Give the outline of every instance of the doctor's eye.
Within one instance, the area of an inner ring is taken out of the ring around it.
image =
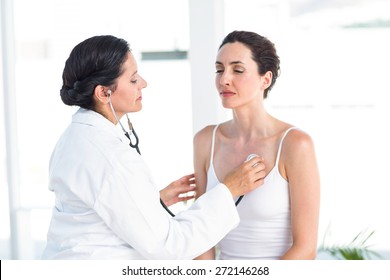
[[[136,84],[138,80],[136,79],[132,80],[131,79],[131,83]]]

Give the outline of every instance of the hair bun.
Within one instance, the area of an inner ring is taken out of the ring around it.
[[[73,88],[66,85],[63,85],[60,91],[60,95],[62,100],[64,104],[71,106],[75,105],[79,106],[80,105],[79,95],[77,91]]]

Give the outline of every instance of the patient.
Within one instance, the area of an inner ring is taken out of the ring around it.
[[[265,108],[264,103],[279,74],[279,65],[280,61],[273,43],[264,37],[252,32],[234,31],[225,37],[218,51],[215,64],[216,72],[215,84],[223,106],[232,110],[232,119],[226,122],[205,127],[194,136],[194,158],[195,174],[198,188],[197,196],[201,195],[223,180],[230,170],[245,160],[248,155],[254,153],[260,155],[264,160],[266,175],[263,185],[243,197],[237,207],[240,218],[240,224],[224,237],[217,246],[221,255],[216,255],[216,249],[212,248],[197,259],[314,259],[316,255],[319,216],[320,182],[313,142],[308,134],[296,127],[270,115]]]

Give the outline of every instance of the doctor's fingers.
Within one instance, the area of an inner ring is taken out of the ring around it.
[[[265,164],[262,162],[258,163],[256,163],[253,167],[252,165],[250,172],[249,170],[250,176],[250,180],[253,184],[255,181],[257,186],[262,185],[265,177],[266,177]]]
[[[177,194],[186,193],[190,191],[194,191],[196,189],[196,185],[194,181],[185,179],[181,178],[183,179],[180,179],[171,183],[167,188],[172,193],[176,195]]]
[[[264,162],[258,162],[260,163],[256,163],[253,167],[252,165],[253,172],[258,173],[262,173],[263,171],[265,175],[265,166]]]
[[[177,202],[182,202],[190,200],[195,198],[195,195],[193,194],[187,194],[185,195],[180,196],[177,198]]]
[[[172,202],[175,203],[189,200],[195,197],[196,187],[197,186],[185,185],[178,185],[171,189],[171,191],[174,197],[172,198]]]
[[[195,184],[195,175],[193,172],[192,174],[186,175],[177,180],[179,182],[185,184]]]
[[[196,185],[190,184],[182,184],[184,185],[180,185],[174,186],[174,192],[178,194],[184,194],[189,192],[196,191]]]

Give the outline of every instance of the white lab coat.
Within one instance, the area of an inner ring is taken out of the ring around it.
[[[101,115],[91,110],[79,109],[73,116],[72,122],[58,141],[51,158],[49,172],[49,189],[55,193],[55,204],[47,237],[47,245],[43,253],[42,259],[192,259],[215,245],[224,235],[237,226],[239,219],[232,196],[224,184],[220,184],[197,200],[188,210],[180,212],[173,218],[169,216],[160,204],[158,188],[154,184],[148,169],[140,155],[134,149],[129,147],[129,141],[113,124]]]

